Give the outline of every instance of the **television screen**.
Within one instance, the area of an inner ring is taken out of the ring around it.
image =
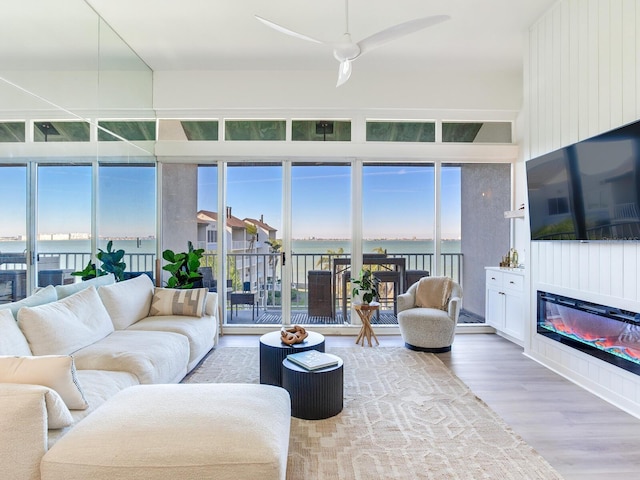
[[[574,240],[578,238],[576,233],[574,208],[568,164],[565,149],[550,153],[527,162],[527,175],[531,236],[533,240],[551,239]]]
[[[526,166],[529,202],[529,214],[532,240],[640,240],[640,121],[550,153],[529,161]]]

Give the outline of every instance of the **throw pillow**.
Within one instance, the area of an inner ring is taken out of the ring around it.
[[[206,288],[188,289],[178,289],[156,288],[154,294],[149,315],[151,316],[168,315],[180,315],[187,316],[202,317],[204,313],[205,302],[208,290]]]
[[[35,307],[23,307],[18,313],[18,325],[26,338],[34,355],[69,355],[84,347],[93,344],[113,332],[114,328],[110,318],[99,297],[96,288],[92,286],[88,288],[56,302]]]
[[[13,315],[10,310],[0,310],[0,355],[32,355],[26,339],[20,330]]]
[[[98,293],[107,311],[116,330],[123,330],[140,320],[148,316],[152,298],[154,286],[152,280],[146,275],[140,275],[140,276],[113,284],[100,287]]]
[[[51,285],[48,285],[29,296],[19,301],[9,303],[1,304],[0,309],[6,309],[10,310],[15,318],[17,318],[18,311],[25,306],[36,306],[54,302],[58,299],[55,287]]]
[[[62,399],[55,390],[46,387],[45,398],[45,404],[47,412],[48,429],[60,429],[69,426],[73,424],[73,418],[68,408]]]
[[[50,356],[0,356],[0,383],[32,384],[46,386],[56,391],[60,396],[69,409],[85,410],[88,404],[81,389],[76,373],[73,357],[66,355],[54,355]]]
[[[426,277],[419,280],[416,290],[415,297],[416,306],[426,308],[434,308],[446,311],[451,293],[452,289],[452,280],[448,277]]]
[[[56,285],[55,289],[57,293],[58,299],[62,299],[89,287],[93,286],[97,288],[101,286],[115,284],[115,279],[114,275],[110,273],[110,274],[97,277],[88,280],[66,285]]]

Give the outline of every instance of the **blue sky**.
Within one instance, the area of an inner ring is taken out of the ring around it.
[[[101,198],[99,214],[99,235],[104,236],[154,236],[156,215],[155,210],[155,175],[154,168],[146,167],[125,167],[109,166],[100,168],[100,181],[99,190]],[[74,232],[89,233],[91,229],[91,166],[41,166],[38,170],[38,233],[57,233]],[[26,167],[1,167],[0,172],[0,181],[3,187],[0,191],[0,213],[2,220],[0,224],[0,236],[26,234],[25,218],[26,214]]]
[[[433,167],[413,165],[368,165],[363,170],[364,238],[431,238],[433,226]],[[351,171],[349,166],[303,165],[292,168],[293,238],[350,238],[350,223]],[[146,236],[155,234],[155,174],[153,168],[138,166],[107,166],[100,169],[100,186],[99,234],[103,236]],[[39,170],[38,213],[38,228],[40,233],[90,232],[91,203],[91,168],[87,166],[41,166]],[[265,222],[282,232],[282,170],[280,166],[254,166],[228,166],[228,202],[234,215],[240,218],[264,216]],[[3,187],[0,191],[0,236],[24,234],[26,210],[26,169],[22,167],[1,167],[0,172]],[[443,199],[442,238],[458,238],[460,234],[460,168],[443,168],[442,183]],[[199,169],[198,209],[217,210],[217,167],[203,167]]]
[[[387,166],[366,165],[363,172],[364,208],[364,238],[431,238],[433,233],[433,167],[401,165]],[[349,166],[294,166],[292,170],[293,238],[350,238],[350,211],[351,183]],[[232,167],[228,168],[227,182],[228,186],[227,201],[232,208],[233,215],[239,218],[264,216],[266,222],[281,231],[282,169],[278,166]],[[443,199],[442,238],[458,238],[460,234],[460,168],[443,168],[442,181],[442,191],[447,193]],[[216,210],[216,167],[204,167],[199,169],[198,209]]]

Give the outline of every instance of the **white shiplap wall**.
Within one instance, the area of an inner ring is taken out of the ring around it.
[[[526,160],[639,119],[640,115],[640,0],[561,0],[530,29],[527,50],[525,54],[524,82],[526,135],[523,153]],[[526,353],[543,364],[640,418],[640,377],[537,335],[535,331],[536,289],[545,290],[640,312],[640,242],[531,242],[529,267],[531,291],[529,333],[526,343]]]

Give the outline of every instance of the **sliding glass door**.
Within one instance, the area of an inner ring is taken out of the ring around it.
[[[27,166],[8,166],[0,166],[0,177],[3,185],[0,191],[0,232],[0,304],[19,300],[25,297],[27,292],[27,261],[26,257],[27,247]]]
[[[383,324],[397,324],[397,296],[405,291],[410,283],[423,276],[429,275],[433,270],[434,251],[435,215],[434,198],[435,176],[433,164],[421,163],[366,163],[363,167],[362,190],[362,239],[363,267],[372,271],[374,277],[378,279],[380,308],[376,315],[372,318],[372,323]]]
[[[113,250],[124,250],[125,254],[123,260],[126,265],[123,279],[144,273],[154,279],[154,263],[156,248],[156,170],[153,164],[142,165],[122,164],[101,164],[98,169],[98,209],[97,216],[98,248],[105,250],[111,241]]]
[[[291,276],[291,323],[328,324],[342,324],[349,320],[344,315],[342,306],[347,300],[343,286],[345,279],[350,278],[349,263],[340,259],[349,259],[351,247],[351,165],[347,163],[319,162],[315,163],[293,163],[291,173]]]
[[[76,278],[70,274],[85,267],[91,257],[92,207],[92,165],[39,165],[37,177],[37,212],[36,235],[37,267],[37,286],[56,285],[73,283]]]

